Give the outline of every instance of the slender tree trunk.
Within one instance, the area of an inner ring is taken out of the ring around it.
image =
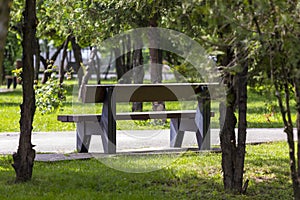
[[[112,50],[111,49],[110,54],[108,65],[105,72],[103,73],[105,73],[104,78],[106,81],[107,79],[107,77],[109,73],[111,67],[113,54],[114,52],[114,50]]]
[[[39,41],[40,40],[36,39],[36,43],[34,44],[36,44],[35,48],[36,46],[35,51],[35,73],[34,78],[37,82],[39,78],[40,62],[40,46]]]
[[[159,26],[158,25],[159,13],[157,13],[150,19],[149,24],[150,22],[150,27],[154,27],[150,30],[148,34],[150,47],[149,49],[150,57],[150,70],[151,82],[154,83],[161,83],[162,81],[162,51],[158,49],[159,45],[160,41],[159,42],[160,37],[159,32],[155,27]],[[153,106],[152,107],[154,111],[161,111],[165,110],[165,106],[164,102],[160,101],[158,102],[153,102]]]
[[[246,138],[246,134],[247,122],[246,118],[247,106],[247,83],[248,65],[247,61],[241,63],[243,70],[235,75],[225,72],[224,75],[224,82],[227,86],[226,99],[226,103],[220,104],[220,128],[221,126],[220,138],[222,153],[222,158],[223,180],[225,190],[232,191],[239,193],[245,193],[248,185],[248,179],[243,187],[244,162],[245,158]],[[227,51],[227,55],[222,59],[222,65],[225,66],[230,67],[229,64],[233,59],[233,53],[228,47]],[[236,138],[235,133],[235,128],[237,121],[238,123],[238,138]],[[238,122],[235,115],[235,109],[237,105],[238,110]],[[242,56],[239,54],[235,56],[241,57],[239,60],[242,60]],[[243,52],[243,50],[241,49],[238,51]]]
[[[130,35],[126,35],[125,38],[126,36],[125,42],[124,40],[126,51],[126,59],[124,67],[125,67],[125,72],[126,74],[124,78],[125,78],[124,83],[131,83],[132,79],[132,70],[131,70],[133,67],[133,61],[132,63],[133,57],[132,59],[133,55],[133,52],[131,46],[132,48],[131,39]],[[124,52],[125,54],[125,51]]]
[[[74,54],[76,64],[78,68],[77,74],[78,76],[78,84],[80,88],[82,80],[83,74],[83,70],[81,65],[83,61],[82,57],[81,48],[78,44],[77,45],[76,39],[73,35],[72,37],[71,35],[70,40],[72,44],[72,47]]]
[[[122,59],[121,52],[120,48],[116,47],[115,49],[114,47],[115,62],[117,77],[118,80],[120,80],[125,72],[124,71]]]
[[[296,179],[291,181],[293,181],[294,197],[296,200],[300,200],[300,140],[298,139],[297,144],[297,172],[297,176],[292,174],[292,178]],[[300,138],[300,78],[298,77],[296,77],[294,83],[295,92],[296,100],[296,104],[297,118],[296,122],[297,130],[297,138],[298,138]],[[288,139],[288,141],[291,141],[292,137],[291,139]],[[288,145],[291,146],[291,144]],[[296,166],[296,163],[295,164]]]
[[[293,133],[293,124],[289,122],[289,121],[286,117],[286,116],[291,114],[291,110],[289,109],[287,105],[285,107],[280,93],[280,92],[278,84],[275,83],[276,93],[276,95],[280,109],[285,128],[284,131],[287,135],[287,140],[289,148],[290,167],[291,177],[293,185],[294,197],[296,199],[300,199],[299,196],[300,195],[299,190],[299,182],[297,172],[295,152],[294,138]],[[289,91],[285,89],[285,96],[289,98]],[[290,100],[286,99],[286,103]],[[298,114],[297,116],[297,124],[298,122]]]
[[[149,50],[150,56],[150,67],[151,73],[150,71],[151,78],[151,82],[154,83],[161,83],[162,81],[162,69],[161,56],[160,54],[161,52],[158,47],[159,47],[160,40],[159,42],[160,37],[159,32],[157,29],[153,29],[149,31],[149,40],[150,46]],[[155,14],[150,20],[150,27],[156,28],[158,25],[157,20],[158,22],[158,14]]]
[[[223,178],[223,182],[225,190],[232,190],[234,185],[234,163],[236,147],[235,128],[235,126],[237,122],[237,120],[234,113],[235,97],[235,93],[232,87],[227,92],[227,101],[225,106],[225,104],[221,104],[220,106],[220,110],[221,118],[224,119],[220,122],[223,127],[221,127],[220,137],[220,141],[222,152],[222,162]]]
[[[0,3],[0,28],[1,26],[0,33],[0,86],[3,82],[4,74],[4,69],[3,64],[5,47],[6,39],[8,30],[9,20],[10,9],[12,4],[12,0],[1,0]]]
[[[67,50],[69,41],[69,37],[68,36],[64,43],[63,48],[63,55],[61,61],[59,72],[59,80],[60,84],[62,84],[64,79],[64,65],[65,59],[67,56]]]
[[[22,44],[23,48],[23,73],[22,77],[23,83],[22,85],[23,89],[23,101],[21,105],[20,133],[19,144],[17,152],[13,154],[13,159],[14,163],[12,165],[15,170],[16,174],[16,182],[24,182],[30,180],[32,176],[32,174],[35,156],[35,151],[31,142],[32,126],[35,110],[35,95],[33,87],[34,81],[34,72],[33,61],[35,37],[37,19],[36,18],[36,0],[26,0],[25,7],[24,16],[23,33],[23,40]]]
[[[88,84],[88,82],[92,75],[93,69],[97,74],[97,70],[95,66],[96,61],[98,56],[97,55],[98,51],[96,47],[93,47],[90,54],[89,62],[87,63],[86,70],[82,79],[81,85],[79,89],[78,95],[78,99],[81,99],[83,96],[83,89],[86,84]],[[100,84],[100,79],[96,81],[98,81],[98,84]]]
[[[42,56],[40,54],[40,59],[44,66],[45,71],[47,70],[49,63],[50,65],[49,61],[50,62],[54,63],[56,60],[60,52],[63,48],[64,47],[64,43],[58,48],[57,49],[55,53],[54,53],[50,59],[49,60],[49,56],[48,54],[50,53],[46,53],[47,55],[46,54],[46,59]],[[44,71],[44,75],[41,82],[42,82],[42,84],[46,83],[49,78],[51,75],[51,73],[45,72]]]
[[[284,63],[282,63],[282,67],[278,71],[278,72],[274,69],[272,61],[272,53],[270,56],[270,61],[271,73],[275,88],[275,95],[277,99],[281,114],[284,125],[284,131],[287,135],[287,141],[289,148],[290,169],[294,195],[294,199],[300,200],[299,177],[297,170],[297,166],[295,154],[295,144],[293,132],[293,124],[291,118],[291,111],[289,103],[290,100],[289,79],[287,79],[286,71],[284,67]],[[295,86],[295,91],[297,107],[297,131],[298,129],[298,110],[299,106],[298,102],[299,94],[299,82],[296,78],[294,88]],[[281,94],[281,88],[283,88],[285,96],[285,103]],[[277,79],[279,72],[281,79]],[[281,81],[282,75],[285,77]]]
[[[132,55],[131,40],[130,35],[126,35],[122,37],[121,44],[119,47],[115,47],[114,49],[115,59],[116,68],[117,76],[119,83],[123,83],[127,84],[131,83],[132,80],[131,71],[133,65],[132,62]]]
[[[96,60],[94,64],[95,72],[96,72],[97,84],[101,84],[101,60],[99,56],[98,55],[98,49],[95,47],[93,47],[97,49],[96,52],[95,58]]]
[[[143,53],[142,49],[137,49],[142,46],[142,41],[140,37],[136,35],[135,40],[137,48],[133,48],[135,49],[133,52],[133,82],[136,84],[142,84],[144,79],[144,75],[143,60]],[[134,112],[143,110],[143,103],[141,102],[133,102],[132,107],[132,111]]]
[[[246,116],[247,112],[247,84],[248,66],[248,62],[246,62],[243,67],[243,71],[242,72],[237,74],[238,78],[238,91],[237,89],[238,97],[237,101],[238,105],[238,142],[236,152],[234,172],[234,190],[239,192],[240,193],[245,193],[247,188],[247,186],[243,188],[243,184],[244,164],[245,156],[246,142],[246,138],[247,120]]]

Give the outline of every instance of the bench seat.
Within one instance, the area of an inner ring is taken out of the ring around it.
[[[196,111],[194,110],[184,110],[180,111],[176,110],[177,111],[162,111],[156,112],[158,111],[142,112],[131,112],[117,113],[116,116],[116,120],[146,120],[151,119],[182,118],[195,118]],[[101,115],[97,114],[68,114],[64,115],[58,115],[58,121],[65,122],[72,122],[93,121],[100,121],[101,119]]]
[[[170,147],[181,147],[183,139],[183,135],[185,131],[197,131],[197,127],[194,121],[195,120],[196,110],[177,110],[175,111],[160,111],[138,112],[125,112],[116,114],[116,120],[137,120],[160,119],[170,119]],[[88,152],[91,136],[92,135],[101,135],[102,137],[103,147],[107,146],[106,143],[107,139],[104,138],[103,132],[100,124],[102,115],[98,114],[67,114],[63,115],[58,115],[57,120],[63,122],[71,122],[76,123],[77,143],[77,152]],[[198,139],[200,133],[196,133],[197,141]],[[215,115],[211,112],[211,117]],[[103,150],[107,151],[106,149]]]

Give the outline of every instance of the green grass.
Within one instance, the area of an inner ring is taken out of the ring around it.
[[[57,114],[82,113],[101,113],[101,104],[90,104],[86,105],[78,102],[76,95],[73,95],[73,85],[76,85],[75,81],[66,81],[67,89],[68,93],[67,97],[67,101],[62,111],[57,111],[50,114],[42,115],[40,111],[37,110],[35,116],[33,126],[33,131],[37,132],[42,131],[71,131],[75,130],[75,125],[71,123],[64,123],[57,121]],[[279,128],[283,127],[280,113],[275,99],[270,99],[256,93],[249,89],[248,94],[248,111],[247,115],[248,125],[249,128]],[[2,114],[0,118],[0,132],[19,132],[20,104],[22,101],[22,94],[21,87],[19,86],[15,91],[6,93],[0,93],[0,113]],[[118,121],[117,123],[118,129],[159,129],[168,128],[168,123],[164,126],[152,125],[150,121]],[[166,102],[166,109],[195,109],[195,103],[189,103],[185,104],[173,102]],[[218,102],[212,102],[212,109],[215,113],[215,117],[212,118],[211,127],[215,128],[219,126]],[[117,107],[118,111],[130,111],[130,105],[122,104]],[[151,104],[144,104],[144,110],[151,110]],[[293,114],[292,118],[295,120],[297,114]],[[292,108],[294,109],[294,104]]]
[[[11,156],[4,156],[0,157],[0,199],[114,199],[205,199],[209,200],[222,199],[245,199],[249,200],[282,199],[292,199],[292,188],[289,173],[288,148],[286,142],[277,142],[275,143],[256,145],[248,145],[245,163],[245,178],[250,180],[248,189],[246,195],[239,195],[227,194],[223,191],[221,167],[221,154],[213,153],[195,153],[187,152],[179,157],[174,155],[138,156],[119,156],[111,158],[115,166],[120,165],[124,168],[133,169],[137,166],[155,166],[165,163],[170,163],[162,169],[146,173],[128,173],[116,170],[108,167],[96,159],[76,161],[66,161],[50,163],[35,162],[34,171],[32,181],[22,184],[13,184],[15,174],[11,166],[12,159]]]

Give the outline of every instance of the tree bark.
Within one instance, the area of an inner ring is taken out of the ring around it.
[[[136,84],[142,84],[144,79],[144,75],[143,60],[143,54],[142,49],[138,49],[134,48],[136,49],[133,52],[133,82]],[[142,111],[143,109],[143,103],[141,102],[133,102],[132,107],[132,112]],[[136,38],[136,42],[141,43],[142,41],[138,38]],[[140,45],[141,44],[138,44],[138,48]]]
[[[92,75],[92,71],[94,70],[97,73],[98,66],[97,69],[95,66],[98,59],[99,59],[97,55],[98,51],[96,47],[93,47],[90,54],[89,62],[87,64],[85,73],[82,79],[81,85],[79,89],[78,95],[78,99],[82,99],[83,95],[83,89],[86,84],[88,84],[88,82]],[[100,78],[98,81],[97,79],[97,83],[100,84]],[[99,67],[100,69],[100,66]]]
[[[133,66],[132,59],[133,55],[132,51],[132,47],[130,35],[124,35],[120,41],[120,43],[121,45],[114,48],[115,60],[116,70],[117,74],[117,78],[120,84],[121,83],[128,84],[132,82],[132,74],[131,76],[132,71],[131,70]]]
[[[296,104],[297,118],[296,122],[297,130],[297,138],[298,138],[300,138],[300,80],[297,76],[294,82],[295,82],[295,86]],[[297,184],[295,188],[294,189],[294,193],[295,199],[300,200],[300,164],[300,140],[298,139],[297,142],[297,150],[298,148],[297,157]]]
[[[246,141],[246,137],[247,131],[246,133],[247,125],[246,115],[247,113],[247,84],[248,66],[248,62],[246,61],[247,62],[243,64],[243,70],[242,72],[237,74],[238,82],[238,88],[237,92],[238,100],[237,98],[238,108],[238,141],[235,160],[236,160],[234,170],[234,190],[239,192],[240,193],[244,193],[243,189],[243,185],[244,163],[245,157]],[[248,188],[244,188],[245,191]]]
[[[125,45],[126,51],[126,55],[125,66],[124,64],[126,76],[123,78],[125,78],[124,83],[131,83],[132,81],[132,73],[131,69],[133,68],[133,60],[132,62],[133,58],[132,59],[133,55],[133,52],[131,46],[131,39],[130,35],[126,35],[125,38],[126,38],[124,43]],[[124,52],[125,54],[125,51]]]
[[[300,199],[300,192],[298,176],[296,164],[295,149],[293,131],[293,124],[289,122],[289,120],[285,116],[290,115],[291,111],[288,107],[284,106],[284,104],[282,98],[280,94],[278,85],[275,82],[276,91],[276,95],[280,109],[285,128],[284,131],[287,135],[287,140],[289,148],[289,149],[290,169],[292,182],[293,186],[294,196],[295,199]],[[286,92],[290,93],[288,91],[284,91],[286,96],[290,96]],[[299,121],[298,116],[298,109],[297,112],[297,125]],[[285,101],[289,101],[289,99]],[[297,131],[298,131],[298,127],[297,127]]]
[[[64,79],[64,65],[65,59],[67,56],[67,50],[70,36],[69,38],[68,36],[64,43],[63,48],[63,53],[60,66],[59,73],[59,80],[60,84],[62,84]]]
[[[4,57],[5,46],[8,29],[9,21],[10,8],[12,4],[12,0],[4,0],[0,1],[0,28],[1,26],[0,33],[0,85],[3,83],[4,73],[3,63]]]
[[[220,135],[220,141],[222,152],[222,162],[223,178],[223,182],[225,190],[232,190],[234,185],[234,168],[235,162],[234,164],[236,145],[235,130],[235,126],[237,122],[237,121],[236,117],[234,113],[235,95],[233,88],[229,88],[227,96],[226,105],[221,103],[220,108],[220,112],[221,116],[224,120],[225,121],[221,121],[221,126],[222,124]]]
[[[36,0],[26,0],[24,13],[23,36],[22,47],[23,45],[23,56],[22,60],[23,64],[23,73],[22,77],[23,83],[22,85],[23,89],[23,101],[21,105],[20,133],[19,144],[17,152],[13,154],[13,159],[14,163],[12,165],[15,170],[16,174],[15,182],[23,182],[31,180],[35,156],[35,151],[31,142],[32,125],[35,111],[35,95],[33,87],[34,81],[34,72],[33,61],[35,37],[37,21],[36,16]]]
[[[50,65],[49,61],[50,62],[54,63],[56,60],[61,50],[63,49],[64,45],[65,41],[56,51],[49,60],[49,56],[48,54],[50,53],[46,52],[47,56],[46,54],[46,59],[42,56],[40,54],[40,59],[44,66],[44,69],[47,70],[49,63]],[[51,73],[45,72],[44,71],[44,75],[41,82],[42,82],[42,84],[46,83],[49,78],[51,75]]]
[[[160,37],[158,29],[153,29],[158,26],[159,13],[155,13],[153,17],[152,17],[149,22],[150,26],[154,28],[149,31],[149,36],[148,34],[150,47],[149,49],[150,57],[150,70],[151,82],[154,83],[161,83],[162,81],[162,51],[158,48],[159,46],[160,40],[159,42]],[[153,102],[152,110],[156,111],[161,111],[165,110],[165,106],[164,102],[160,101],[158,102]]]
[[[40,40],[36,39],[35,48],[35,73],[34,78],[37,82],[39,78],[40,62],[40,46],[39,41]]]
[[[284,126],[284,131],[287,135],[287,141],[289,148],[290,169],[293,188],[294,195],[294,199],[300,200],[299,176],[299,160],[298,163],[298,173],[297,170],[297,166],[295,152],[295,144],[293,132],[293,124],[291,118],[291,111],[289,103],[290,99],[289,80],[287,76],[285,66],[284,68],[284,63],[281,63],[281,70],[280,68],[276,70],[273,64],[272,60],[273,55],[271,53],[270,58],[270,63],[272,79],[273,79],[276,92],[275,91],[275,95],[277,99],[281,114]],[[299,106],[299,97],[300,93],[299,89],[299,81],[296,76],[296,78],[294,81],[295,92],[297,107],[296,106],[297,112],[297,131],[299,135],[299,126],[300,119],[298,118]],[[283,87],[285,98],[285,103],[281,94],[281,90]],[[282,80],[282,75],[284,76],[283,80]],[[277,79],[279,75],[281,78]],[[298,153],[299,155],[299,148]]]
[[[241,65],[242,71],[233,76],[230,72],[224,72],[224,82],[227,88],[226,97],[226,103],[220,104],[220,125],[221,129],[220,134],[220,138],[222,153],[222,158],[223,180],[225,190],[241,193],[245,193],[248,185],[248,179],[244,188],[243,185],[244,163],[245,158],[246,138],[246,134],[247,122],[246,118],[247,106],[247,85],[248,63],[247,61],[241,62],[243,57],[240,53],[236,55],[241,63],[235,63]],[[222,65],[231,68],[230,64],[234,57],[233,53],[229,47],[226,55],[222,61]],[[237,121],[238,123],[238,139],[235,135],[235,128]],[[238,107],[238,121],[235,115],[235,108]],[[244,51],[240,48],[239,53]]]
[[[70,40],[72,44],[72,47],[74,54],[76,64],[78,68],[77,74],[78,76],[78,84],[80,88],[81,84],[83,76],[83,70],[81,65],[83,62],[81,50],[81,47],[77,44],[76,39],[73,35],[72,37],[71,35]]]
[[[120,80],[125,72],[124,73],[122,58],[121,53],[121,49],[117,47],[115,49],[114,47],[115,62],[117,77],[118,80]]]
[[[233,83],[233,77],[230,73],[224,72],[223,77],[223,81],[226,86],[226,102],[222,102],[220,105],[220,142],[222,153],[222,163],[223,179],[223,183],[225,190],[231,191],[233,189],[234,171],[234,162],[236,143],[235,132],[235,128],[237,121],[236,117],[234,113],[236,100],[236,94],[235,89]],[[223,66],[228,66],[233,58],[233,53],[229,46],[226,50],[226,54],[222,57],[221,64]]]

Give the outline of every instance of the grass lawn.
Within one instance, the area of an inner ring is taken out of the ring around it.
[[[37,132],[42,131],[71,131],[75,130],[75,125],[71,123],[62,123],[57,120],[57,114],[80,113],[101,113],[101,106],[98,104],[91,104],[85,105],[78,102],[76,95],[73,95],[73,86],[76,81],[66,81],[67,91],[67,101],[62,111],[57,111],[50,114],[42,115],[40,111],[37,110],[35,116],[33,126],[33,131]],[[249,89],[248,100],[248,110],[247,119],[249,128],[268,128],[275,127],[280,128],[282,127],[281,116],[275,99],[270,99],[256,93]],[[20,106],[22,99],[22,94],[21,87],[19,86],[15,91],[6,93],[0,93],[0,111],[2,115],[0,117],[0,132],[19,132]],[[168,128],[168,124],[165,126],[153,126],[147,121],[118,121],[117,123],[118,129],[159,129]],[[195,109],[195,103],[180,104],[172,102],[167,102],[166,107],[169,109]],[[211,127],[218,127],[218,120],[219,116],[218,111],[218,103],[212,101],[212,109],[215,113],[215,117],[213,117]],[[116,108],[120,111],[130,111],[130,105],[122,104]],[[151,104],[144,104],[144,110],[151,110]],[[295,119],[297,115],[293,114],[293,119]]]
[[[240,195],[226,194],[223,190],[221,168],[221,154],[217,153],[200,153],[202,154],[188,152],[175,159],[173,155],[139,156],[129,160],[128,156],[120,156],[112,158],[114,162],[120,164],[124,167],[132,168],[141,163],[146,166],[160,164],[163,162],[172,161],[172,163],[159,170],[147,173],[126,173],[107,167],[96,159],[76,161],[66,161],[50,163],[35,162],[33,177],[32,181],[22,184],[13,184],[15,174],[11,166],[12,159],[11,156],[4,156],[0,157],[0,199],[81,199],[198,199],[214,200],[218,199],[247,199],[251,200],[258,199],[292,199],[292,188],[289,173],[288,148],[286,142],[277,142],[275,143],[256,145],[251,145],[247,146],[247,153],[245,163],[245,178],[250,180],[248,189],[246,195]]]

